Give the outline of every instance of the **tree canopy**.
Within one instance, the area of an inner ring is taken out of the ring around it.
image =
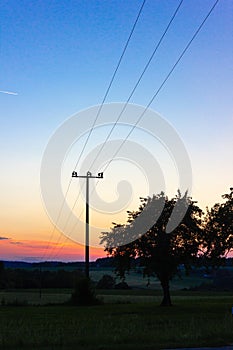
[[[175,197],[169,200],[162,192],[160,195],[141,199],[141,204],[138,211],[134,212],[128,212],[128,221],[126,225],[115,224],[110,232],[106,232],[102,233],[101,243],[105,244],[105,251],[111,256],[115,257],[117,264],[116,269],[118,274],[123,278],[126,271],[131,268],[132,258],[138,257],[144,269],[144,275],[151,276],[156,276],[160,280],[164,295],[163,300],[161,305],[171,305],[169,286],[169,282],[178,271],[178,266],[183,263],[187,270],[188,270],[198,253],[199,243],[199,237],[201,230],[201,218],[203,214],[201,210],[192,199],[186,196],[182,197],[180,193]],[[170,233],[166,233],[166,228],[169,223],[173,209],[177,210],[177,215],[179,215],[179,210],[186,204],[187,210],[180,224]],[[147,213],[151,226],[147,232],[141,234],[138,230],[140,226],[140,219],[136,224],[136,229],[135,226],[136,218],[140,218],[142,212]],[[158,216],[156,211],[161,201],[165,204],[161,214],[156,221],[154,218]],[[125,236],[129,236],[132,231],[133,233],[131,243],[123,244]]]
[[[181,263],[185,268],[187,272],[195,262],[201,258],[202,262],[207,266],[217,267],[221,265],[224,259],[233,246],[233,188],[231,188],[230,193],[222,196],[225,202],[221,204],[215,204],[205,215],[196,202],[186,195],[182,197],[179,191],[176,197],[169,199],[163,193],[146,198],[141,198],[141,203],[137,211],[128,211],[128,220],[126,224],[119,224],[113,223],[113,226],[109,232],[103,232],[101,238],[101,243],[105,245],[105,250],[108,255],[115,258],[116,266],[116,272],[120,277],[124,278],[125,272],[131,269],[134,258],[139,258],[141,266],[143,266],[144,276],[150,277],[155,276],[159,279],[163,292],[163,299],[161,305],[166,306],[171,305],[171,301],[169,289],[169,282],[179,270]],[[181,219],[179,225],[172,231],[168,233],[166,229],[169,225],[172,216],[175,210],[175,216]],[[150,228],[145,232],[139,230],[144,227],[145,217],[148,222]],[[180,215],[183,211],[184,206],[186,208],[186,212],[184,216]],[[160,212],[162,202],[163,208],[162,212]]]
[[[207,268],[216,268],[224,264],[225,259],[228,254],[233,248],[233,188],[230,188],[230,193],[222,195],[224,202],[220,204],[218,203],[216,204],[210,209],[207,208],[207,213],[203,221],[203,233],[201,239],[201,256],[203,257],[202,262]]]

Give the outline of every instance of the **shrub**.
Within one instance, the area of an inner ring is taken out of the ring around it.
[[[233,272],[227,269],[223,269],[216,272],[216,276],[214,278],[213,284],[216,288],[218,290],[232,291],[233,289]]]
[[[115,281],[113,277],[109,275],[105,274],[107,275],[103,275],[103,276],[99,281],[97,284],[96,288],[99,289],[114,289],[115,285]]]
[[[77,279],[75,286],[74,292],[72,293],[71,300],[71,304],[74,305],[91,305],[98,304],[101,302],[96,298],[95,294],[95,290],[92,283],[90,279],[85,277],[84,277]]]

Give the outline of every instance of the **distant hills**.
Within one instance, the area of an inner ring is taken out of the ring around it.
[[[20,269],[39,269],[40,267],[45,268],[54,268],[69,267],[82,269],[85,265],[84,261],[69,262],[53,261],[35,262],[29,263],[31,262],[17,261],[6,261],[2,260],[3,263],[5,268]],[[112,267],[114,266],[113,262],[113,258],[107,258],[98,258],[96,261],[90,262],[90,267]]]
[[[41,268],[46,269],[46,268],[51,269],[57,268],[80,269],[84,269],[85,265],[84,261],[69,262],[53,261],[35,262],[29,263],[31,262],[17,261],[5,261],[1,260],[3,263],[5,268],[18,269],[37,269]],[[115,267],[114,258],[110,257],[105,257],[107,258],[99,258],[95,261],[90,262],[90,268],[111,268]],[[233,258],[227,258],[225,262],[225,266],[233,267]],[[138,257],[137,259],[133,259],[132,263],[133,263],[135,267],[140,265],[140,260]]]

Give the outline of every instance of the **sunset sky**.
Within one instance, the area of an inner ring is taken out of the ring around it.
[[[143,2],[136,0],[76,0],[30,1],[2,0],[0,7],[1,14],[0,61],[0,112],[1,123],[0,152],[1,165],[0,180],[1,193],[0,200],[0,260],[13,260],[36,261],[53,259],[66,261],[83,260],[83,246],[74,242],[55,229],[47,214],[41,195],[40,182],[41,161],[48,142],[58,127],[68,118],[80,111],[101,103],[139,10]],[[220,0],[205,24],[150,107],[171,124],[183,141],[190,158],[193,174],[192,196],[203,210],[222,200],[221,195],[228,192],[233,185],[232,178],[233,121],[232,104],[233,78],[232,74],[233,62],[232,48],[233,42],[233,2],[229,0]],[[176,8],[179,2],[175,0],[147,0],[106,100],[107,103],[126,101]],[[174,21],[130,102],[145,107],[172,67],[213,4],[214,0],[184,0]],[[99,187],[99,196],[109,203],[115,199],[117,185],[122,179],[131,183],[133,192],[132,200],[116,214],[91,212],[91,220],[108,230],[112,222],[125,222],[126,210],[137,209],[140,197],[149,195],[145,175],[138,169],[131,168],[121,159],[110,165]],[[62,172],[62,188],[65,193],[71,173],[88,135],[84,135],[68,153]],[[105,139],[109,130],[107,126],[92,134],[84,156]],[[137,131],[130,140],[142,144],[153,154],[153,145]],[[71,208],[78,193],[78,185],[73,182],[66,200]],[[103,247],[91,247],[91,259],[104,256]],[[74,212],[82,213],[84,202],[81,197]],[[127,134],[127,127],[119,126],[117,138],[121,135]],[[175,195],[172,184],[168,184],[168,195]]]

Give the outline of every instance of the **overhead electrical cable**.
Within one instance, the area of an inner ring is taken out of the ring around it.
[[[114,154],[112,158],[108,163],[106,166],[102,171],[104,172],[109,166],[113,160],[115,156],[119,153],[120,150],[133,132],[145,114],[146,112],[154,101],[172,74],[175,69],[178,65],[185,54],[196,37],[213,11],[219,1],[220,0],[216,0],[215,2],[201,23],[197,29],[188,43],[185,47],[177,60],[159,87],[154,94],[142,113],[139,117],[136,122],[132,127],[131,129]],[[100,182],[98,181],[97,181],[96,185]]]
[[[149,59],[137,81],[129,96],[120,113],[118,117],[114,123],[107,137],[101,147],[90,166],[90,171],[92,167],[105,146],[117,124],[123,114],[129,103],[129,102],[136,90],[143,77],[151,63],[163,40],[167,33],[181,6],[184,0],[181,0],[176,9],[167,26],[155,48]]]
[[[171,17],[164,31],[159,40],[156,44],[154,49],[146,64],[141,73],[128,98],[123,107],[123,108],[120,113],[113,125],[110,131],[101,147],[93,161],[90,166],[90,171],[99,155],[102,151],[104,147],[109,139],[114,129],[119,121],[127,106],[142,79],[151,63],[163,40],[167,33],[179,10],[184,0],[181,0],[175,10],[175,11]],[[72,213],[80,197],[82,189],[81,189],[71,209]],[[71,214],[70,214],[66,221],[65,226],[67,225],[70,218]],[[67,237],[66,241],[69,238]],[[81,216],[82,212],[80,215]]]
[[[142,4],[138,12],[127,40],[119,59],[108,86],[101,103],[93,123],[87,137],[78,159],[75,165],[74,170],[76,170],[88,142],[95,126],[100,114],[107,97],[111,88],[122,61],[126,51],[128,47],[133,34],[144,7],[147,0],[143,0]],[[52,240],[53,236],[61,215],[72,181],[72,177],[71,177],[68,184],[67,189],[65,193],[63,201],[60,208],[55,222],[53,226],[52,232],[48,243],[46,248],[45,249],[42,258],[42,260],[45,256],[45,251],[48,251],[48,248]]]
[[[105,172],[118,153],[135,129],[140,121],[141,121],[146,112],[160,92],[172,74],[175,69],[178,65],[185,54],[196,37],[213,11],[219,1],[220,0],[216,0],[207,14],[191,38],[188,43],[185,47],[177,60],[165,78],[148,103],[143,112],[139,117],[136,122],[132,127],[131,129],[116,151],[113,155],[111,159],[106,165],[104,169],[101,169],[101,171]],[[99,181],[96,181],[96,186],[98,185]],[[72,231],[75,229],[76,225],[74,225]],[[80,218],[83,212],[83,209],[79,217]],[[90,193],[92,194],[94,190],[95,189]]]
[[[219,1],[220,0],[216,0],[203,20],[185,47],[173,66],[160,85],[148,103],[143,112],[139,117],[136,122],[132,127],[131,129],[114,154],[111,160],[107,163],[105,167],[102,171],[105,172],[118,153],[135,129],[140,121],[141,121],[146,112],[154,101],[172,74],[175,69],[178,65],[187,51],[198,34],[213,11]],[[76,224],[72,227],[72,231],[76,228]],[[83,213],[83,209],[79,217],[80,218]],[[96,186],[98,185],[99,181],[96,181]]]

